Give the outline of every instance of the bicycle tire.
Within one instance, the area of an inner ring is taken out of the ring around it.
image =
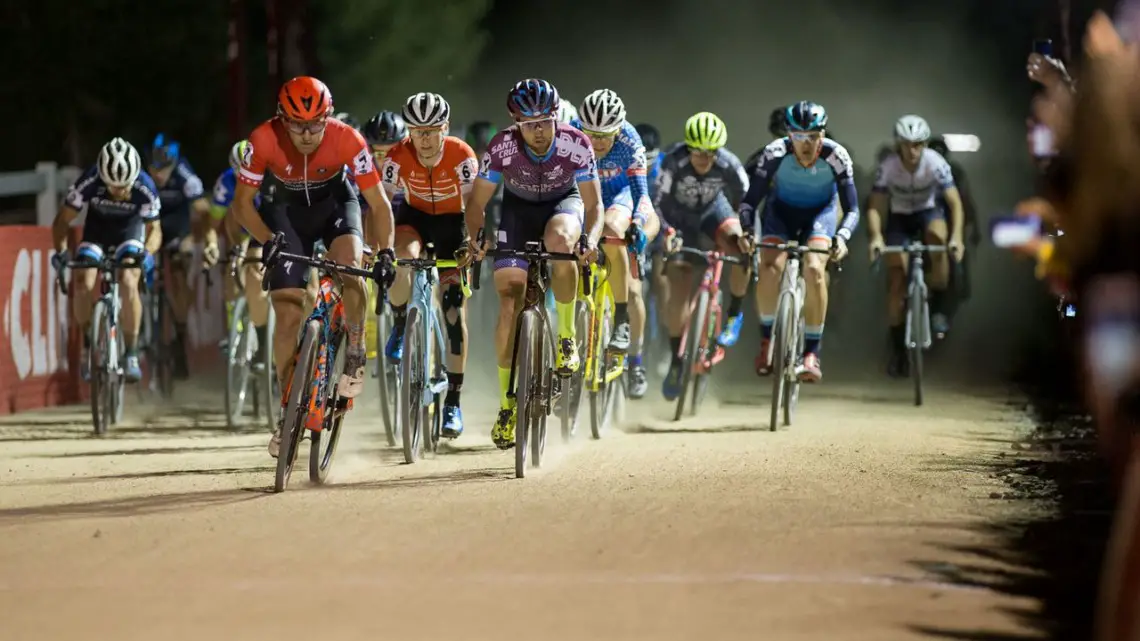
[[[389,306],[385,303],[382,313],[377,315],[377,358],[376,368],[379,391],[379,407],[388,445],[397,446],[397,438],[401,432],[398,426],[398,416],[397,403],[400,397],[397,368],[389,362],[381,343],[390,332],[392,327],[391,312]]]
[[[613,309],[607,306],[603,308],[600,320],[596,322],[597,332],[597,340],[595,344],[595,350],[594,371],[592,375],[597,383],[597,389],[590,389],[591,437],[596,440],[601,438],[601,434],[607,428],[608,418],[606,413],[608,396],[612,393],[612,387],[613,383],[606,380],[609,368],[609,356],[607,348],[613,330]]]
[[[782,295],[779,301],[772,333],[772,352],[773,368],[771,374],[773,378],[773,385],[770,416],[770,431],[774,432],[778,430],[778,421],[784,400],[784,396],[786,389],[786,369],[788,365],[787,345],[788,339],[787,333],[790,314],[790,304],[788,296]]]
[[[250,390],[251,363],[249,359],[249,343],[253,329],[248,314],[248,309],[245,297],[240,297],[234,302],[228,332],[226,358],[226,383],[224,394],[227,426],[232,429],[237,427],[243,414],[245,403]]]
[[[423,363],[417,352],[424,348],[424,321],[420,318],[418,308],[409,307],[405,324],[403,352],[400,365],[399,400],[398,408],[404,457],[406,464],[413,464],[418,460],[423,444],[424,420],[427,409],[422,407],[423,387],[427,382],[427,372],[416,372]]]
[[[111,360],[107,368],[109,372],[107,390],[109,394],[110,418],[110,425],[116,425],[121,422],[125,403],[125,378],[122,367],[123,359],[125,355],[125,348],[120,327],[113,327],[114,338],[110,356]],[[107,303],[106,308],[114,309],[113,303]]]
[[[305,431],[305,419],[307,418],[313,373],[316,365],[317,346],[321,329],[320,323],[315,320],[309,320],[304,327],[302,338],[297,352],[281,434],[281,444],[283,448],[279,450],[276,465],[274,493],[284,492],[292,472]]]
[[[685,403],[688,398],[689,387],[693,377],[693,369],[695,364],[700,342],[700,336],[703,331],[708,302],[708,290],[702,290],[698,297],[698,301],[690,318],[687,327],[690,334],[687,338],[686,351],[683,359],[680,390],[674,417],[674,421],[679,421],[683,415]]]
[[[560,405],[561,428],[562,438],[565,443],[569,443],[576,434],[586,380],[585,366],[585,355],[594,345],[597,341],[591,342],[591,335],[593,318],[588,306],[578,303],[576,310],[576,335],[580,337],[584,336],[588,339],[579,346],[580,354],[580,360],[583,366],[570,377],[562,381]]]
[[[275,357],[274,341],[276,321],[272,305],[268,309],[265,334],[267,343],[262,350],[264,357],[264,374],[260,377],[259,386],[261,390],[257,395],[263,399],[264,414],[267,428],[271,431],[276,430],[278,413],[280,409],[278,383],[275,368]]]
[[[533,404],[530,411],[532,423],[529,436],[531,447],[531,466],[536,469],[542,468],[547,436],[548,403],[550,392],[553,388],[554,373],[551,365],[553,361],[553,352],[550,340],[544,340],[545,332],[539,335],[541,347],[540,353],[540,362],[536,364],[536,371],[540,372],[541,378],[541,391],[537,405]]]
[[[531,407],[535,400],[532,395],[537,387],[531,379],[535,373],[534,363],[535,355],[535,337],[544,338],[539,335],[539,327],[535,327],[537,311],[523,310],[517,338],[518,344],[516,367],[516,419],[515,442],[515,478],[525,478],[528,452]]]
[[[696,416],[699,408],[707,394],[711,370],[693,374],[693,392],[690,401],[690,416]],[[711,362],[712,356],[708,351],[714,350],[719,332],[715,331],[720,318],[707,314],[709,308],[707,305],[703,320],[704,329],[700,335],[705,337],[705,349],[698,356]],[[717,299],[717,308],[719,313],[722,296],[718,290]],[[703,296],[709,301],[707,293]]]
[[[786,385],[783,395],[783,417],[785,427],[791,427],[802,384],[796,372],[794,375],[785,377]],[[794,365],[803,353],[806,338],[805,329],[805,321],[801,308],[797,315],[796,310],[791,310],[791,317],[795,320],[788,325],[793,328],[793,332],[790,343],[794,348],[790,356],[790,363]],[[799,300],[803,302],[805,286],[802,277],[798,283]]]
[[[430,375],[425,377],[432,389],[437,384],[445,380],[447,376],[445,365],[446,354],[442,339],[441,328],[445,327],[445,320],[441,310],[437,310],[435,319],[436,325],[430,326],[425,330],[425,336],[426,346],[429,351],[428,364]],[[424,407],[423,433],[422,438],[426,446],[425,450],[433,454],[437,454],[439,450],[439,444],[442,438],[442,399],[440,393],[433,393],[431,401]]]
[[[921,406],[924,401],[923,376],[923,355],[925,339],[925,319],[921,318],[926,304],[921,290],[917,287],[912,287],[913,291],[910,295],[908,303],[908,322],[912,325],[910,335],[911,343],[908,347],[910,359],[910,372],[914,385],[914,406]]]
[[[320,390],[322,403],[325,408],[325,419],[321,431],[310,431],[310,442],[309,471],[310,481],[316,484],[324,484],[328,477],[340,437],[344,414],[340,409],[347,400],[340,397],[338,390],[339,375],[344,369],[345,351],[347,347],[347,335],[342,333],[340,337],[334,339],[339,345],[336,350],[334,362],[330,364],[329,374],[323,384],[325,389]],[[322,442],[327,444],[322,452]]]
[[[105,299],[98,299],[94,305],[90,328],[92,343],[88,355],[89,389],[94,434],[101,436],[106,434],[109,421],[104,403],[107,380],[106,353],[109,349],[108,342],[109,337],[104,332],[106,309]]]
[[[172,316],[168,300],[163,292],[155,298],[156,350],[157,356],[155,365],[157,380],[157,388],[162,399],[169,400],[173,397],[174,379],[174,363],[172,346],[174,328],[172,322],[169,320]]]

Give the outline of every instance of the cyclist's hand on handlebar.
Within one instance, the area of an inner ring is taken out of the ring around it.
[[[50,260],[52,266],[55,271],[60,272],[64,270],[69,260],[68,252],[65,249],[64,251],[55,253],[51,255]]]
[[[632,220],[626,234],[626,242],[633,251],[639,255],[644,253],[648,243],[648,239],[644,231],[635,219],[633,222]]]
[[[216,242],[208,243],[203,247],[202,259],[203,258],[204,267],[211,268],[216,265],[220,256],[220,250]]]
[[[597,247],[597,243],[591,240],[587,234],[582,234],[579,239],[575,248],[575,252],[579,257],[579,263],[584,266],[596,261],[598,252]]]
[[[837,234],[833,239],[832,249],[831,250],[832,260],[836,262],[842,261],[846,256],[848,252],[848,249],[846,241],[842,236]]]
[[[475,235],[468,237],[466,241],[467,249],[467,263],[470,264],[480,262],[485,256],[487,249],[487,244],[484,238],[484,230],[480,229]],[[461,259],[457,255],[457,260]]]
[[[288,246],[283,232],[276,232],[274,236],[263,244],[261,258],[262,264],[267,268],[271,268],[277,261],[279,254]]]
[[[881,257],[882,252],[885,247],[885,242],[882,236],[878,235],[879,236],[872,236],[869,243],[869,251],[870,261],[873,263]]]
[[[961,238],[957,237],[951,237],[947,244],[947,248],[952,258],[956,262],[961,262],[964,256],[965,247]]]
[[[664,230],[664,247],[665,253],[669,255],[677,253],[683,246],[683,238],[677,233],[676,229],[672,227],[669,227]]]
[[[739,251],[745,255],[751,254],[755,245],[752,238],[749,234],[742,234],[736,236],[734,240]]]
[[[394,281],[396,273],[395,270],[395,258],[394,251],[390,248],[385,248],[376,253],[373,266],[373,276],[382,289],[388,289]]]

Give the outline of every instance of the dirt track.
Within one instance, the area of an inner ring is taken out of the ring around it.
[[[980,588],[939,582],[949,568],[979,562],[966,548],[993,544],[983,525],[1030,507],[989,498],[1005,486],[966,463],[988,457],[1027,422],[1000,396],[932,389],[926,408],[911,408],[906,385],[828,383],[806,391],[795,427],[776,434],[756,430],[768,408],[755,384],[717,392],[737,403],[707,406],[704,418],[677,423],[644,417],[599,442],[550,443],[546,469],[524,480],[512,480],[513,456],[492,449],[487,435],[492,409],[472,391],[465,398],[469,429],[450,452],[409,467],[384,443],[379,424],[357,408],[335,465],[334,486],[308,487],[301,469],[284,495],[265,494],[273,479],[263,430],[227,433],[213,410],[218,396],[182,394],[183,406],[135,413],[134,420],[105,439],[92,439],[83,407],[10,417],[0,423],[0,610],[4,639],[224,639],[504,639],[899,639],[931,638],[927,629],[1027,633],[1025,618],[1010,614],[1036,605]],[[666,404],[648,401],[632,406],[638,416],[666,414]]]

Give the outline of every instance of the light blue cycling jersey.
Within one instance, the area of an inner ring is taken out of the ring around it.
[[[776,140],[765,147],[756,165],[748,191],[740,206],[740,216],[746,227],[751,226],[756,208],[763,199],[769,198],[768,209],[779,215],[783,209],[798,212],[814,210],[823,211],[831,206],[837,195],[845,215],[838,233],[849,241],[859,221],[858,199],[854,182],[852,161],[846,149],[831,139],[824,138],[819,156],[811,166],[805,168],[796,159],[791,140],[785,137]]]
[[[614,205],[621,205],[631,210],[637,222],[644,223],[647,211],[653,211],[647,181],[647,157],[642,139],[632,124],[625,122],[617,134],[613,146],[605,156],[597,159],[598,174],[601,187],[603,204],[606,209]],[[571,121],[571,125],[581,130],[585,130],[580,120],[576,118]]]
[[[213,190],[212,199],[212,204],[219,207],[228,208],[232,203],[236,189],[236,173],[232,167],[222,172],[216,180]],[[260,208],[261,196],[257,192],[254,199],[255,208]]]

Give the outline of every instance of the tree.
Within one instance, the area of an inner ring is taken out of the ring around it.
[[[380,109],[399,110],[409,95],[423,91],[431,91],[444,95],[452,105],[463,102],[465,82],[477,63],[487,39],[481,21],[491,6],[491,0],[432,0],[429,4],[399,0],[342,0],[312,5],[318,14],[317,43],[326,83],[330,86],[338,111],[350,111],[363,121]]]

